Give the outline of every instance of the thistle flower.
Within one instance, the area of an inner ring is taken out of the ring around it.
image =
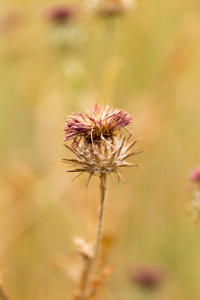
[[[50,25],[47,32],[47,40],[49,44],[59,50],[64,51],[74,52],[74,50],[78,50],[83,40],[83,33],[80,24],[80,7],[77,5],[71,4],[59,4],[51,6],[45,10],[44,16],[49,25]]]
[[[62,5],[58,6],[50,7],[47,11],[46,16],[49,21],[53,23],[60,24],[64,24],[72,20],[76,17],[77,10],[74,6],[66,5]]]
[[[65,134],[65,141],[72,139],[75,141],[79,138],[81,139],[82,137],[90,143],[94,143],[98,142],[102,140],[112,140],[116,136],[118,131],[123,128],[128,130],[126,126],[133,122],[131,117],[128,113],[123,110],[109,108],[111,107],[107,105],[104,109],[104,106],[100,106],[96,104],[95,107],[88,110],[86,116],[83,116],[80,112],[76,112],[71,114],[66,121],[64,128]]]
[[[104,106],[95,105],[95,107],[88,110],[86,116],[83,116],[80,112],[72,113],[72,115],[68,117],[64,127],[65,135],[65,141],[68,140],[73,139],[72,147],[65,145],[76,157],[72,159],[63,159],[63,162],[73,165],[75,167],[67,172],[76,172],[80,173],[78,176],[86,172],[90,174],[89,175],[86,185],[87,187],[92,176],[106,174],[113,175],[113,173],[117,174],[118,178],[123,180],[125,182],[120,172],[121,167],[137,167],[141,164],[134,164],[127,162],[127,159],[145,151],[137,151],[132,147],[137,143],[138,139],[129,143],[128,140],[131,137],[126,138],[122,138],[122,136],[117,136],[118,131],[119,131],[123,128],[129,130],[125,127],[132,122],[132,118],[125,110],[112,109],[107,105],[104,109]]]

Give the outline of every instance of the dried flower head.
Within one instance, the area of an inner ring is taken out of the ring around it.
[[[134,1],[132,0],[88,0],[87,2],[89,7],[95,11],[98,15],[105,17],[116,16],[121,14],[129,10],[133,7],[134,3]]]
[[[76,17],[77,13],[77,8],[71,5],[64,5],[63,3],[63,5],[51,7],[48,9],[46,15],[48,20],[51,22],[58,24],[64,24],[72,20]]]
[[[138,140],[128,142],[130,135],[130,130],[129,133],[129,137],[122,138],[122,134],[117,134],[122,128],[126,128],[126,126],[132,122],[132,117],[126,112],[124,110],[112,109],[107,105],[106,107],[96,105],[95,107],[89,110],[85,116],[78,112],[74,113],[68,117],[64,127],[65,135],[65,141],[68,140],[73,139],[72,147],[65,145],[76,157],[72,159],[63,159],[63,162],[71,164],[75,167],[67,172],[77,172],[81,174],[87,172],[89,175],[86,186],[90,183],[89,182],[93,175],[112,174],[114,173],[118,175],[118,179],[124,180],[119,170],[123,167],[134,167],[141,166],[138,164],[134,164],[127,162],[127,159],[145,151],[136,151],[134,147]]]
[[[111,107],[107,105],[104,109],[104,106],[100,106],[96,104],[95,107],[88,110],[85,116],[78,112],[73,113],[67,118],[64,129],[65,133],[65,141],[72,139],[76,140],[83,137],[86,140],[91,143],[95,143],[104,140],[111,140],[117,135],[117,131],[123,128],[127,128],[126,126],[132,123],[132,117],[128,113],[123,110],[109,108]]]
[[[78,172],[81,174],[85,172],[89,173],[88,181],[86,185],[87,187],[93,175],[109,174],[116,173],[119,179],[121,179],[125,182],[120,172],[120,168],[125,167],[139,167],[141,164],[133,164],[126,161],[129,157],[137,155],[145,151],[137,151],[131,150],[138,140],[132,142],[127,144],[125,137],[123,140],[113,139],[111,143],[103,142],[98,144],[84,144],[75,148],[64,145],[75,154],[76,158],[74,159],[63,159],[63,162],[71,164],[75,167],[67,172]]]

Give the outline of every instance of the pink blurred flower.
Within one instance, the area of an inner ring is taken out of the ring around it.
[[[191,181],[195,182],[196,183],[200,184],[200,166],[198,167],[196,167],[191,173],[189,177]]]
[[[151,265],[145,266],[146,265],[143,265],[133,268],[129,274],[129,277],[132,283],[137,284],[140,288],[145,289],[154,289],[159,288],[162,284],[164,280],[164,275],[163,271],[159,268],[155,266],[149,266]]]
[[[52,23],[63,24],[72,20],[77,16],[77,7],[76,7],[73,5],[62,4],[62,5],[53,6],[48,9],[47,8],[46,15],[47,19]]]

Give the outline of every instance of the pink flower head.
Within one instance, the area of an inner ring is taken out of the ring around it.
[[[129,276],[131,281],[136,284],[141,288],[146,289],[154,289],[160,287],[164,280],[164,275],[161,269],[156,267],[157,266],[138,266],[135,270],[135,267],[131,272]]]
[[[75,18],[77,10],[74,6],[66,5],[59,5],[61,6],[56,6],[49,8],[49,10],[47,12],[47,19],[52,22],[54,22],[58,24],[62,24],[67,22],[70,21]]]
[[[200,184],[200,166],[196,168],[191,172],[189,179],[190,177],[190,180],[199,184]]]
[[[72,113],[67,119],[64,127],[65,135],[64,141],[72,139],[76,140],[78,138],[84,138],[88,142],[98,142],[102,140],[107,140],[111,139],[116,135],[118,130],[125,128],[127,129],[126,126],[133,122],[132,118],[129,113],[123,110],[109,108],[111,107],[107,105],[106,107],[96,104],[94,107],[88,110],[86,115],[84,116],[79,112]]]

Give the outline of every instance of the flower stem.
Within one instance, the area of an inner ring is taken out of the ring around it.
[[[93,268],[96,262],[100,248],[102,238],[103,224],[105,211],[106,199],[106,194],[107,196],[106,189],[106,183],[107,175],[105,174],[101,174],[100,179],[100,189],[101,195],[99,212],[98,219],[97,230],[95,242],[94,247],[94,251],[93,256],[89,259],[87,260],[83,273],[81,280],[81,284],[80,288],[82,296],[81,299],[86,300],[84,299],[88,299],[88,297],[86,293],[87,291],[89,278],[91,274]]]
[[[105,212],[106,198],[107,193],[106,192],[106,183],[107,175],[105,174],[101,174],[100,181],[100,182],[101,200],[99,212],[98,221],[97,232],[95,245],[94,252],[94,256],[93,260],[95,261],[98,255],[99,250],[102,238],[104,216]]]

